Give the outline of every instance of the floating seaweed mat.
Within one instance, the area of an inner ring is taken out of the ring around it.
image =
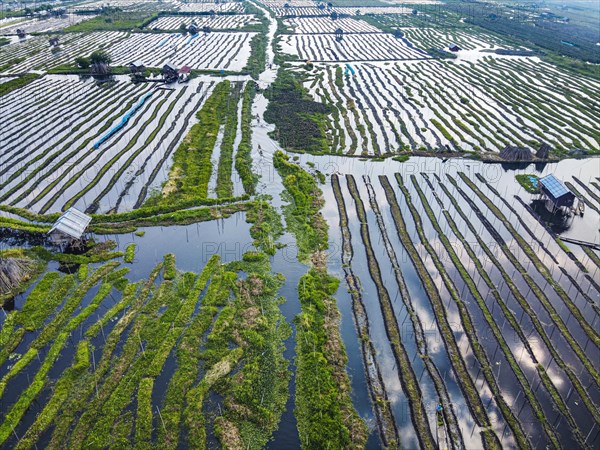
[[[0,258],[0,294],[5,294],[7,293],[16,287],[32,273],[35,269],[35,262],[29,259],[23,258]]]
[[[133,106],[131,110],[130,110],[124,115],[119,123],[105,134],[102,138],[93,145],[93,149],[98,149],[102,143],[103,143],[108,139],[114,134],[122,128],[135,113],[145,102],[149,97],[153,95],[153,92],[149,92],[140,99],[137,104]]]

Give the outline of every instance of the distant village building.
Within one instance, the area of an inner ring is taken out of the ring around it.
[[[183,66],[183,67],[179,69],[178,74],[179,72],[178,82],[181,83],[189,81],[191,74],[191,68],[188,66]]]
[[[16,32],[18,37],[20,38],[24,38],[26,37],[26,33],[24,29],[17,29]]]
[[[461,49],[458,45],[454,44],[452,44],[449,46],[449,50],[452,52],[457,52],[461,50]]]
[[[50,9],[50,14],[55,17],[62,17],[66,15],[66,9],[64,8],[55,8],[51,10]]]
[[[56,37],[54,37],[49,39],[49,45],[52,47],[58,47],[59,43],[59,39]]]
[[[338,42],[342,41],[343,37],[343,31],[341,28],[337,28],[335,32],[335,38]]]
[[[52,241],[58,244],[70,244],[76,241],[81,241],[87,227],[92,219],[91,217],[73,207],[71,207],[59,217],[48,233]]]
[[[145,66],[141,61],[136,61],[129,64],[129,69],[134,79],[138,79],[145,78],[144,74]]]
[[[177,81],[179,74],[178,68],[173,65],[169,63],[168,63],[163,66],[162,71],[163,80],[167,83],[171,83]]]
[[[187,29],[188,31],[191,35],[195,35],[198,34],[199,30],[199,29],[198,25],[194,22],[192,22],[188,27]]]

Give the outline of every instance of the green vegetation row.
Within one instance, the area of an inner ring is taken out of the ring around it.
[[[402,342],[400,330],[389,293],[385,286],[379,265],[370,238],[366,212],[353,176],[348,174],[347,181],[349,190],[355,204],[357,216],[360,222],[360,231],[366,254],[369,272],[377,289],[379,301],[386,331],[398,368],[401,385],[409,401],[412,421],[415,428],[420,445],[427,449],[435,449],[437,446],[430,429],[426,410],[423,401],[423,396],[418,381],[407,352]],[[338,178],[333,178],[335,183]]]
[[[163,188],[162,196],[151,197],[145,202],[144,206],[159,206],[181,201],[191,201],[195,199],[205,199],[208,195],[208,184],[212,171],[211,156],[216,143],[220,127],[226,119],[227,103],[230,96],[230,81],[223,81],[216,86],[212,93],[196,116],[199,121],[191,129],[175,152],[173,158],[173,164],[169,173],[169,178]]]
[[[402,274],[401,268],[394,249],[389,237],[386,225],[377,201],[375,191],[372,185],[369,177],[365,176],[364,180],[367,188],[370,206],[375,215],[380,232],[383,239],[386,252],[394,270],[395,279],[403,302],[406,307],[412,323],[414,336],[419,354],[434,384],[442,409],[442,415],[444,419],[450,435],[451,442],[464,442],[461,433],[452,403],[446,388],[445,382],[429,354],[428,345],[422,323],[413,304],[411,296]]]
[[[308,449],[319,448],[364,448],[367,437],[366,427],[354,408],[350,396],[350,382],[345,369],[347,358],[339,330],[339,313],[334,296],[340,281],[327,273],[324,251],[328,246],[327,224],[320,212],[324,201],[316,180],[298,165],[289,161],[289,156],[278,150],[274,156],[274,165],[283,180],[285,195],[290,204],[283,208],[288,229],[296,238],[299,261],[312,261],[313,267],[299,280],[298,293],[302,311],[296,319],[296,406],[295,411],[302,448]]]
[[[575,374],[574,370],[566,364],[552,343],[542,323],[528,301],[520,291],[511,275],[506,271],[506,266],[499,261],[477,231],[460,206],[444,184],[440,183],[440,187],[476,239],[478,244],[483,250],[487,258],[493,263],[500,273],[515,299],[530,319],[535,329],[541,338],[556,363],[567,375],[575,389],[579,394],[588,409],[594,416],[597,423],[600,416],[587,391]],[[563,402],[557,395],[551,384],[544,383],[562,412],[568,417],[568,413],[563,406]],[[453,230],[458,228],[447,209],[444,214]],[[509,314],[504,313],[518,334],[520,327],[515,327],[514,315],[508,310]],[[499,294],[495,288],[493,294],[503,311],[507,308],[505,302],[498,298]],[[519,334],[529,353],[533,355],[533,352],[529,345],[526,336]],[[461,195],[466,195],[459,187],[455,186]],[[526,270],[522,267],[516,266],[519,271]],[[488,282],[489,276],[483,278]]]
[[[585,353],[571,334],[568,328],[550,302],[544,293],[534,281],[529,274],[527,270],[519,261],[509,249],[507,245],[497,233],[492,225],[485,217],[483,213],[466,193],[461,189],[453,178],[449,176],[451,182],[472,209],[483,224],[499,245],[506,257],[522,276],[541,303],[546,310],[550,318],[561,332],[565,339],[582,362],[594,380],[598,385],[598,374],[596,369]],[[513,294],[523,308],[529,314],[536,329],[545,342],[550,351],[556,360],[558,353],[553,349],[553,345],[549,339],[545,338],[546,334],[544,329],[535,312],[530,306],[528,301],[523,297],[507,274],[505,279]],[[564,369],[569,366],[561,364],[562,358],[558,357],[557,361]],[[576,379],[570,377],[575,387],[579,384]],[[567,373],[570,374],[570,367]]]
[[[23,87],[41,77],[41,75],[33,73],[28,73],[0,84],[0,97],[9,93],[15,90]]]
[[[596,346],[600,345],[600,334],[590,326],[577,307],[559,283],[553,278],[548,269],[539,258],[537,254],[518,232],[515,229],[512,224],[489,198],[463,173],[459,171],[459,175],[463,181],[494,214],[504,225],[518,243],[528,257],[532,262],[538,271],[554,289],[555,291],[581,326],[583,330]]]
[[[391,184],[385,176],[380,176],[379,179],[384,190],[399,237],[411,260],[421,280],[431,302],[435,316],[451,362],[459,384],[475,420],[482,428],[481,434],[486,448],[501,448],[497,437],[491,428],[491,423],[483,405],[477,389],[471,379],[457,344],[451,327],[439,292],[436,285],[424,264],[409,234]]]
[[[233,155],[238,126],[238,110],[241,94],[241,85],[235,85],[228,99],[226,107],[223,132],[223,137],[220,148],[216,184],[216,193],[218,198],[230,198],[233,194],[233,184],[232,180],[233,166]]]
[[[254,195],[258,181],[258,176],[252,170],[252,126],[251,128],[252,114],[251,107],[256,94],[257,84],[250,82],[247,84],[243,94],[242,103],[241,130],[241,139],[237,151],[235,159],[235,168],[240,178],[247,195]]]
[[[334,195],[338,208],[342,240],[342,265],[350,294],[352,298],[352,306],[355,323],[362,348],[363,363],[367,377],[369,391],[372,405],[376,413],[378,428],[383,445],[388,448],[393,448],[401,445],[395,420],[387,394],[379,365],[376,358],[376,350],[370,338],[370,326],[361,291],[361,283],[352,268],[353,251],[350,232],[348,215],[337,175],[332,175],[332,184]]]
[[[461,299],[455,284],[444,267],[442,262],[424,233],[422,220],[411,199],[411,195],[403,183],[402,176],[396,172],[395,176],[398,184],[405,198],[421,242],[426,249],[451,296],[458,309],[463,330],[467,336],[474,354],[478,360],[484,376],[498,407],[501,411],[520,448],[531,448],[531,444],[523,430],[520,422],[514,415],[502,395],[492,370],[488,357],[479,341],[472,318],[465,304]]]
[[[454,249],[451,242],[442,229],[425,195],[417,183],[416,177],[412,174],[411,181],[425,209],[426,213],[442,244],[479,307],[486,322],[490,328],[518,381],[535,415],[542,425],[550,441],[555,448],[560,448],[560,444],[554,430],[551,426],[524,373],[517,362],[503,334],[469,272]],[[466,247],[467,251],[472,258],[480,276],[484,279],[490,288],[495,292],[493,283],[483,268],[470,247]],[[503,311],[511,324],[516,329],[520,328],[515,319],[503,303],[499,301],[504,306]],[[581,434],[576,426],[574,431],[582,444]],[[457,237],[462,238],[461,233]],[[477,343],[481,348],[480,352],[484,349]],[[558,392],[553,388],[554,393]]]
[[[273,161],[274,165],[281,177],[289,199],[292,203],[284,208],[284,212],[288,229],[295,235],[298,249],[298,260],[305,262],[309,261],[311,255],[319,251],[325,251],[328,247],[328,233],[327,224],[320,211],[324,204],[321,191],[315,179],[298,165],[290,161],[288,155],[278,150],[274,155]]]

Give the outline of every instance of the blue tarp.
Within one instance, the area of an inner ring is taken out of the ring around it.
[[[346,74],[350,73],[354,76],[356,73],[355,71],[350,64],[346,64]]]
[[[191,41],[199,36],[198,32],[197,34],[193,35],[187,40],[186,45],[190,43]]]
[[[538,178],[537,178],[533,176],[530,176],[528,177],[533,187],[537,188],[538,186]]]
[[[121,119],[119,123],[110,130],[99,140],[93,145],[93,149],[98,149],[102,143],[103,143],[123,127],[128,121],[135,113],[139,109],[140,109],[145,102],[149,97],[153,95],[153,92],[149,92],[142,97]]]
[[[175,38],[180,36],[180,33],[176,33],[178,34],[173,34],[170,36],[166,38],[159,42],[158,47],[161,47],[169,41],[170,39]]]

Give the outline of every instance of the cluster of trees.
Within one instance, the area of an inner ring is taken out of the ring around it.
[[[110,73],[110,64],[112,61],[111,57],[106,51],[102,50],[96,50],[88,57],[78,57],[74,60],[78,68],[85,69],[90,69],[90,72],[95,75],[106,75]]]

